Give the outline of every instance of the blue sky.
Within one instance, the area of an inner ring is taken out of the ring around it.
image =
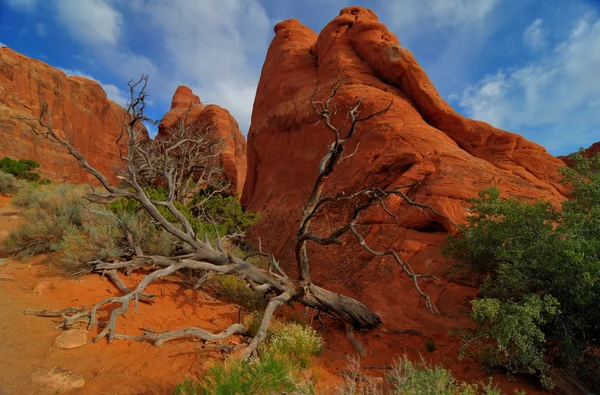
[[[417,58],[444,98],[463,114],[520,134],[544,146],[555,155],[565,154],[600,140],[600,0],[384,0],[364,1],[324,0],[0,0],[0,43],[26,55],[63,69],[67,74],[88,76],[100,82],[111,98],[123,104],[126,81],[143,73],[150,74],[151,116],[158,119],[168,110],[173,92],[180,83],[190,86],[203,102],[219,104],[232,112],[245,134],[248,130],[256,86],[275,22],[293,17],[318,32],[347,5],[362,5],[371,8]]]

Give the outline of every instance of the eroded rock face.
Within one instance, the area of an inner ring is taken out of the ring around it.
[[[111,181],[116,182],[116,167],[120,165],[119,155],[115,143],[120,132],[119,122],[115,116],[123,117],[124,109],[118,104],[108,99],[105,93],[97,82],[80,77],[67,77],[63,72],[37,60],[22,55],[4,46],[0,51],[0,157],[7,155],[16,159],[33,159],[41,163],[40,173],[57,182],[86,183],[94,179],[62,148],[49,142],[21,134],[28,127],[10,116],[38,117],[40,113],[40,101],[46,102],[52,110],[52,124],[56,132],[63,138],[68,136],[69,140],[88,160],[91,165],[106,175]]]
[[[225,178],[231,182],[230,192],[241,194],[246,177],[246,139],[240,130],[237,122],[227,110],[217,105],[203,105],[198,96],[193,94],[192,90],[185,86],[179,86],[176,91],[172,100],[171,110],[164,116],[159,125],[158,139],[164,138],[169,135],[171,129],[177,127],[178,123],[187,115],[185,126],[196,123],[205,127],[210,127],[215,136],[223,140],[223,150],[220,156],[221,163],[225,170]]]
[[[441,98],[429,79],[412,55],[370,10],[358,7],[345,9],[317,35],[294,19],[278,23],[263,67],[255,101],[248,141],[248,175],[242,200],[247,210],[261,212],[261,222],[253,230],[253,235],[261,237],[263,248],[276,254],[288,270],[294,267],[294,240],[302,209],[316,177],[318,163],[334,135],[321,123],[317,124],[308,100],[315,82],[319,91],[318,98],[326,98],[331,84],[341,71],[346,82],[336,98],[340,111],[336,125],[343,123],[346,108],[364,96],[361,117],[380,110],[393,102],[389,112],[361,124],[352,143],[346,148],[349,154],[360,144],[355,155],[346,161],[327,179],[324,191],[352,193],[378,181],[383,188],[419,183],[406,191],[412,199],[432,206],[455,221],[461,222],[466,213],[465,202],[486,187],[497,184],[503,195],[532,200],[542,198],[556,202],[563,200],[564,189],[557,170],[563,163],[540,146],[516,134],[497,129],[486,123],[465,118],[457,113]],[[373,258],[348,237],[346,246],[316,247],[309,249],[313,279],[318,284],[355,296],[380,315],[388,329],[415,328],[425,332],[428,327],[441,332],[455,325],[465,295],[473,295],[477,290],[445,282],[424,282],[423,288],[446,316],[433,316],[427,312],[412,285],[392,260]],[[368,243],[379,249],[395,248],[416,272],[445,275],[451,265],[441,256],[440,247],[452,226],[441,217],[427,216],[417,209],[408,207],[399,199],[390,199],[387,204],[399,216],[393,219],[378,208],[362,218],[362,230]],[[314,228],[317,234],[326,236],[342,222],[349,207],[334,205],[322,216]]]

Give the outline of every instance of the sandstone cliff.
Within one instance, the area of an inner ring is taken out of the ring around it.
[[[106,94],[98,83],[81,77],[67,77],[63,72],[37,60],[24,56],[4,46],[0,51],[0,157],[7,155],[17,159],[27,158],[37,160],[41,165],[40,172],[46,177],[58,182],[85,183],[93,180],[65,150],[46,141],[23,135],[22,131],[28,128],[10,116],[38,117],[40,109],[40,101],[46,102],[51,107],[53,128],[62,137],[68,136],[69,140],[88,160],[91,165],[108,176],[111,181],[116,182],[116,168],[121,163],[115,144],[121,129],[115,115],[124,116],[124,109],[116,103],[108,99]]]
[[[179,86],[173,96],[171,108],[160,122],[157,139],[165,138],[169,134],[169,130],[177,126],[178,122],[187,114],[186,125],[197,123],[206,127],[210,127],[211,132],[223,141],[223,150],[220,155],[222,165],[225,171],[225,178],[231,182],[231,191],[235,193],[241,193],[246,179],[246,141],[240,130],[237,122],[228,111],[217,105],[203,105],[198,96],[193,94],[192,90],[185,86]]]
[[[312,110],[308,101],[315,83],[323,98],[340,71],[346,84],[337,96],[338,108],[346,108],[360,97],[365,97],[360,115],[367,115],[383,108],[393,101],[390,111],[361,125],[349,152],[360,144],[355,155],[346,161],[327,180],[324,190],[353,192],[370,183],[385,180],[383,187],[419,183],[407,193],[411,198],[434,207],[457,222],[466,214],[465,201],[495,183],[504,195],[531,200],[542,198],[556,202],[563,200],[564,189],[557,170],[563,163],[540,146],[516,134],[497,129],[486,123],[465,118],[457,113],[441,98],[424,71],[410,53],[370,10],[351,6],[345,9],[318,34],[293,19],[278,24],[263,67],[254,105],[248,141],[248,174],[242,201],[248,210],[261,212],[261,222],[253,230],[253,235],[261,237],[263,248],[279,256],[285,269],[293,268],[293,243],[301,213],[315,178],[317,165],[333,136],[324,126],[311,121]],[[359,248],[354,240],[343,247],[313,247],[309,252],[315,282],[357,297],[380,315],[387,329],[413,328],[440,338],[439,344],[453,344],[444,334],[458,324],[465,295],[474,295],[477,290],[444,281],[424,283],[423,287],[444,314],[436,317],[427,312],[412,285],[392,260],[374,258]],[[388,203],[398,214],[398,218],[389,217],[379,208],[363,219],[367,242],[376,248],[395,248],[416,272],[445,275],[449,266],[439,249],[452,226],[443,219],[425,215],[417,209],[408,207],[397,199]],[[344,207],[335,206],[320,218],[316,231],[322,235],[329,234],[343,218]]]

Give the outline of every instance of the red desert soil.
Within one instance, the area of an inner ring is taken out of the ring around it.
[[[197,350],[200,344],[189,341],[174,341],[158,347],[145,343],[116,340],[110,345],[104,339],[97,344],[90,341],[97,331],[88,334],[89,342],[83,347],[71,349],[60,349],[53,346],[53,340],[62,333],[54,329],[56,323],[50,318],[43,318],[22,314],[26,309],[60,309],[71,306],[77,307],[88,306],[119,293],[109,281],[96,275],[91,275],[76,279],[66,279],[48,269],[48,258],[42,256],[23,262],[10,258],[0,268],[0,273],[15,276],[12,280],[0,279],[0,395],[46,393],[36,384],[32,383],[31,374],[37,371],[47,371],[56,366],[72,371],[86,379],[85,387],[76,393],[87,394],[171,394],[175,385],[187,376],[198,377],[210,364],[223,359],[218,352],[206,350]],[[196,326],[217,332],[238,320],[238,306],[218,301],[205,293],[181,288],[174,277],[161,282],[154,282],[146,291],[158,295],[153,305],[140,303],[138,314],[132,309],[117,322],[122,333],[135,334],[143,327],[159,330],[175,329],[190,326]],[[407,355],[414,359],[422,354],[428,362],[442,363],[461,379],[474,382],[485,378],[474,362],[461,362],[457,361],[458,343],[433,338],[437,349],[430,353],[425,348],[426,336],[419,335],[386,333],[384,329],[361,337],[369,353],[362,361],[363,366],[388,366],[395,356]],[[339,384],[340,370],[347,370],[347,356],[356,355],[339,324],[325,319],[326,326],[322,331],[325,341],[324,353],[315,364],[313,376],[318,380],[316,393],[332,393]],[[4,237],[19,224],[16,210],[9,205],[9,199],[0,196],[0,237]],[[509,383],[499,374],[494,378],[508,394],[516,387],[525,388],[529,394],[537,392],[522,379],[517,383]],[[41,281],[52,281],[53,288],[45,295],[34,295],[33,290]],[[134,274],[122,278],[130,288],[140,281],[142,274]],[[302,319],[304,312],[288,309],[284,315]],[[385,370],[369,369],[363,374],[381,376]],[[456,317],[447,317],[448,325]]]

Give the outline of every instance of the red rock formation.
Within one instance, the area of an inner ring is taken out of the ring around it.
[[[317,35],[294,19],[278,23],[263,67],[255,101],[248,141],[248,174],[242,201],[247,210],[261,212],[261,221],[253,230],[253,234],[261,237],[263,248],[278,255],[287,269],[293,268],[293,245],[302,206],[306,201],[316,176],[318,162],[333,136],[322,123],[315,125],[308,99],[315,83],[325,98],[338,72],[343,73],[346,83],[337,96],[338,108],[345,108],[364,96],[361,114],[366,115],[384,108],[393,100],[390,112],[361,124],[349,153],[360,143],[357,153],[345,162],[327,179],[325,191],[357,191],[369,183],[386,179],[387,187],[420,182],[408,194],[417,201],[430,205],[456,221],[461,221],[466,213],[465,201],[495,183],[504,195],[531,200],[540,198],[560,202],[565,192],[556,169],[563,164],[542,147],[519,136],[461,116],[443,100],[412,55],[369,9],[353,7],[345,9]],[[434,316],[427,312],[412,285],[393,261],[374,257],[362,251],[351,238],[345,247],[313,247],[309,250],[315,282],[357,297],[380,315],[387,329],[416,329],[451,344],[446,335],[463,315],[461,303],[466,295],[474,295],[477,290],[444,281],[424,283],[423,288],[446,316]],[[394,248],[418,272],[445,275],[449,267],[439,250],[451,226],[443,218],[429,217],[395,199],[388,203],[399,213],[397,219],[388,216],[379,208],[364,219],[367,242],[378,248]],[[342,207],[336,206],[321,217],[316,229],[319,234],[328,235],[344,216]]]
[[[600,154],[600,142],[598,142],[593,144],[585,150],[585,156],[589,158],[594,156],[598,154]],[[569,166],[571,166],[571,161],[567,158],[571,155],[567,155],[565,156],[559,156],[558,158],[560,159]]]
[[[28,128],[23,124],[10,116],[38,117],[40,109],[40,101],[48,103],[52,112],[52,121],[55,131],[64,138],[67,134],[71,142],[88,160],[91,165],[108,176],[111,181],[116,182],[116,167],[121,162],[115,144],[120,132],[120,127],[114,115],[124,115],[124,108],[107,98],[106,94],[98,83],[81,77],[68,77],[61,71],[42,62],[17,53],[4,46],[0,51],[0,157],[7,155],[16,159],[26,158],[38,161],[41,165],[40,172],[46,177],[59,182],[86,183],[95,180],[81,168],[80,164],[61,148],[49,142],[23,135],[22,131]]]
[[[216,136],[223,139],[223,150],[221,154],[221,162],[225,170],[225,178],[231,182],[231,191],[241,193],[245,182],[247,165],[246,152],[246,141],[240,130],[237,122],[227,110],[217,105],[203,105],[198,96],[193,94],[192,90],[185,86],[179,86],[174,94],[170,111],[164,116],[159,125],[159,131],[156,138],[161,139],[168,135],[170,129],[174,128],[187,111],[186,125],[197,123],[211,127]]]

